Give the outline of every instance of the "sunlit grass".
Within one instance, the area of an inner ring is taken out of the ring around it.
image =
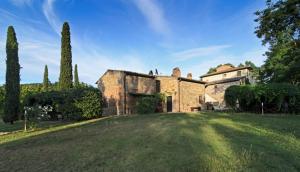
[[[81,122],[53,127],[25,133],[21,132],[0,136],[0,171],[15,171],[22,170],[25,166],[27,171],[147,171],[274,171],[300,171],[300,116],[283,117],[242,114],[207,113],[179,113],[177,114],[157,114],[123,117],[112,117]]]

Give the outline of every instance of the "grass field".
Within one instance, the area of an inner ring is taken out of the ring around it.
[[[180,113],[176,114],[158,114],[123,117],[111,117],[51,127],[29,132],[18,132],[6,135],[0,136],[0,171],[123,171],[300,171],[300,116],[264,116],[241,114],[209,113],[193,113],[187,114]]]

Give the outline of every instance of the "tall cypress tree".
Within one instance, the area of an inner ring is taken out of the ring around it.
[[[18,119],[18,115],[20,110],[20,67],[18,53],[18,44],[15,32],[13,27],[9,25],[7,33],[6,52],[7,56],[6,63],[6,74],[5,95],[4,110],[3,121],[6,123],[10,122],[11,124]]]
[[[66,21],[63,25],[62,31],[61,34],[62,34],[61,41],[61,61],[60,68],[59,85],[60,89],[67,89],[72,88],[73,83],[72,68],[72,57],[71,46],[70,29],[69,25]]]
[[[75,64],[74,75],[74,87],[77,88],[78,88],[80,84],[79,83],[78,71],[77,64]]]
[[[43,84],[43,88],[46,92],[47,91],[49,87],[49,82],[50,84],[48,76],[48,68],[46,64],[44,70]]]

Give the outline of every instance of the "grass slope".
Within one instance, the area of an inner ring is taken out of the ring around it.
[[[129,171],[256,171],[300,171],[300,116],[281,117],[259,116],[243,114],[235,115],[216,113],[198,113],[185,114],[157,114],[142,116],[118,117],[112,117],[81,122],[73,124],[69,124],[26,133],[21,132],[0,136],[0,171]]]

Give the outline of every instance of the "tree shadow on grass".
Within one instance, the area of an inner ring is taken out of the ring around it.
[[[261,136],[246,132],[250,128],[245,121],[238,122],[238,127],[232,128],[223,125],[217,122],[230,121],[235,122],[229,114],[219,114],[193,113],[189,114],[175,113],[173,114],[156,114],[139,116],[119,117],[114,117],[102,120],[85,125],[75,126],[71,129],[63,129],[26,138],[5,143],[0,146],[0,169],[7,169],[11,171],[22,170],[22,167],[26,167],[28,171],[37,171],[41,170],[58,171],[93,171],[97,170],[116,171],[222,171],[236,171],[246,169],[251,169],[258,170],[267,168],[263,162],[261,166],[257,161],[263,161],[264,158],[269,158],[270,152],[277,149],[268,147],[263,145],[276,144]],[[254,154],[248,153],[249,145],[253,145]],[[288,152],[283,156],[290,157],[296,157]],[[241,156],[246,156],[245,160],[239,160]],[[256,151],[260,147],[262,151]],[[262,155],[258,154],[261,152],[265,153]],[[263,157],[257,158],[258,155]]]
[[[234,127],[227,126],[220,124],[212,124],[212,125],[218,133],[223,135],[230,144],[236,154],[245,164],[248,169],[252,170],[256,170],[258,169],[262,171],[299,171],[300,169],[300,154],[299,143],[296,145],[281,143],[279,142],[284,142],[284,140],[279,140],[276,138],[272,138],[272,136],[265,136],[253,133],[251,128],[243,126],[239,129]]]

